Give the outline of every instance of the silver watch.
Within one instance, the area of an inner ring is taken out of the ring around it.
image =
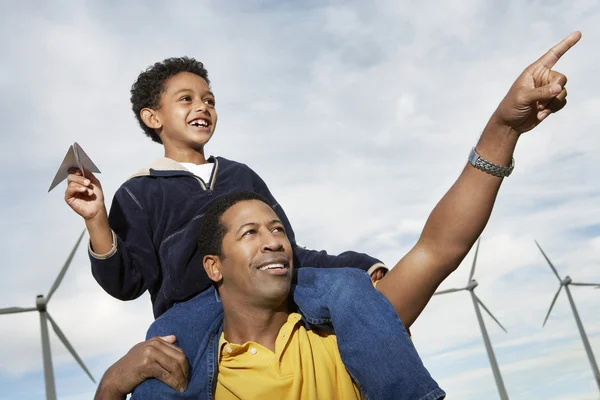
[[[510,166],[502,166],[494,164],[484,159],[476,152],[475,148],[472,148],[468,160],[471,165],[476,168],[481,170],[486,173],[490,174],[497,177],[508,177],[512,172],[514,168],[514,159],[513,157]]]

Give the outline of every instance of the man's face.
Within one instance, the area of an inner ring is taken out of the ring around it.
[[[293,261],[291,246],[281,222],[273,210],[262,201],[254,200],[247,200],[238,203],[230,208],[222,215],[221,222],[228,228],[222,243],[223,257],[219,257],[219,267],[222,277],[222,283],[219,289],[222,298],[236,299],[250,305],[277,308],[286,300],[290,289],[293,265]]]
[[[215,98],[206,81],[198,75],[187,72],[183,72],[169,78],[165,83],[165,87],[161,97],[161,107],[154,111],[162,127],[159,131],[161,139],[166,146],[170,146],[180,149],[203,147],[210,139],[215,129],[217,121],[217,113],[215,109]]]

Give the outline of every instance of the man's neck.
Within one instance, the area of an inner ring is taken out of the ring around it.
[[[251,341],[259,344],[275,352],[275,343],[280,330],[287,320],[290,313],[286,300],[282,305],[275,309],[256,307],[249,305],[239,306],[239,302],[234,308],[233,306],[227,307],[226,302],[223,303],[224,313],[224,326],[223,330],[226,340],[231,343],[240,344]]]
[[[196,164],[198,165],[208,163],[205,157],[203,148],[198,149],[186,148],[175,148],[171,147],[167,148],[165,145],[165,157],[169,158],[180,163],[183,162]]]

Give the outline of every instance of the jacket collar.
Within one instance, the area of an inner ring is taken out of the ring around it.
[[[194,174],[178,162],[172,159],[166,157],[162,157],[153,161],[151,164],[137,171],[127,179],[144,176],[163,176],[161,177],[169,176],[192,175]],[[211,156],[206,160],[215,164],[215,170],[218,166],[218,161],[216,157]]]

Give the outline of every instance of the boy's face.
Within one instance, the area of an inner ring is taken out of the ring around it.
[[[292,278],[293,260],[291,245],[286,235],[283,225],[273,210],[260,200],[249,200],[239,202],[227,210],[221,217],[221,221],[227,228],[222,244],[223,254],[215,263],[221,283],[219,290],[223,301],[229,301],[229,305],[238,302],[263,308],[276,308],[285,302],[289,293]]]
[[[153,110],[155,126],[151,126],[157,130],[165,147],[175,148],[179,150],[196,149],[203,147],[210,139],[215,129],[217,121],[217,113],[215,109],[215,98],[206,81],[198,75],[187,72],[183,72],[173,76],[166,81],[164,90],[161,96],[161,105],[158,110]]]

